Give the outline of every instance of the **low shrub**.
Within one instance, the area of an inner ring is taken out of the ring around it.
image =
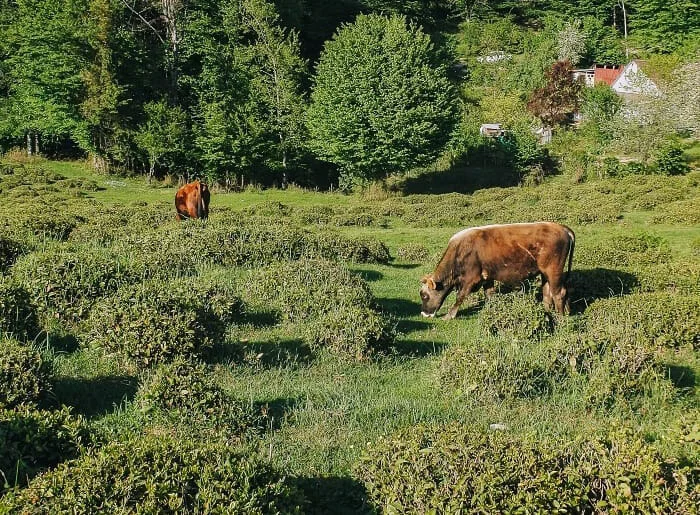
[[[682,147],[677,142],[671,142],[660,149],[656,157],[656,166],[659,172],[666,175],[679,175],[687,173],[689,170],[689,166],[684,157],[684,152]]]
[[[624,341],[649,348],[662,347],[675,347],[690,345],[700,349],[700,299],[696,296],[665,293],[656,293],[634,294],[621,297],[615,297],[594,302],[588,309],[585,315],[588,336],[598,342],[619,342]]]
[[[39,332],[39,326],[35,309],[31,302],[28,292],[14,281],[0,277],[0,334],[10,334],[17,338],[23,339],[32,338]]]
[[[40,472],[55,466],[62,461],[77,457],[89,441],[89,435],[85,421],[79,416],[72,415],[68,407],[53,411],[36,410],[25,406],[13,409],[0,409],[0,477],[0,495],[5,490],[14,486],[25,486],[31,478]]]
[[[667,242],[662,238],[653,234],[643,232],[635,234],[618,235],[596,245],[582,245],[577,247],[575,257],[577,263],[588,266],[613,267],[625,267],[643,265],[651,265],[665,263],[671,259],[671,252]]]
[[[441,386],[451,386],[467,398],[488,401],[495,399],[522,398],[534,397],[551,393],[558,384],[569,375],[578,372],[578,368],[583,364],[585,349],[581,341],[571,336],[526,343],[501,338],[487,337],[471,343],[467,346],[454,346],[447,350],[441,358],[438,369],[438,379]]]
[[[700,238],[695,238],[690,244],[691,252],[694,256],[700,256]]]
[[[228,398],[208,374],[206,365],[177,357],[172,363],[158,366],[140,387],[136,396],[136,402],[142,411],[147,413],[158,411],[170,413],[178,418],[187,420],[190,425],[198,425],[202,423],[209,425],[214,424],[223,426],[235,434],[239,434],[255,424],[255,417],[250,405]]]
[[[552,443],[532,440],[501,432],[481,433],[453,423],[448,425],[410,428],[368,446],[354,474],[365,484],[369,496],[379,510],[389,513],[507,513],[516,512],[627,513],[691,513],[699,500],[693,470],[664,460],[650,445],[626,432],[613,433],[610,437],[592,438],[576,442]]]
[[[655,224],[661,224],[684,225],[694,226],[700,224],[700,197],[696,197],[690,199],[673,202],[666,204],[660,212],[655,213],[652,218],[651,222]]]
[[[44,400],[50,391],[50,367],[42,358],[40,354],[27,345],[18,342],[12,339],[2,338],[0,342],[0,408],[11,408],[23,404],[34,405]]]
[[[303,259],[293,263],[279,263],[258,272],[251,279],[250,294],[278,311],[287,322],[305,324],[303,334],[308,344],[313,348],[327,347],[337,355],[357,359],[365,358],[380,347],[394,339],[393,323],[376,310],[373,296],[366,283],[358,276],[353,274],[344,266],[327,261]]]
[[[430,257],[430,253],[428,249],[425,245],[417,243],[409,243],[397,247],[396,256],[398,260],[409,262],[425,262]]]
[[[71,323],[74,323],[86,316],[93,302],[97,299],[110,294],[121,286],[142,279],[141,271],[134,269],[127,259],[115,255],[107,249],[87,246],[54,245],[41,252],[35,252],[21,258],[12,269],[12,276],[28,291],[40,314]]]
[[[0,234],[0,273],[4,273],[14,264],[18,257],[27,252],[27,248],[26,246],[10,236]]]
[[[233,513],[248,514],[271,513],[301,513],[306,500],[289,479],[254,455],[247,455],[224,444],[176,440],[168,437],[148,436],[109,444],[102,448],[91,451],[79,459],[59,465],[56,469],[34,479],[26,489],[13,491],[0,501],[0,509],[20,513],[64,513],[89,514],[98,512],[113,513]]]
[[[242,306],[239,296],[231,285],[206,281],[199,278],[186,278],[167,282],[153,280],[120,289],[117,293],[96,303],[86,322],[87,331],[81,338],[86,344],[93,345],[115,352],[123,352],[135,361],[138,366],[145,368],[181,357],[190,358],[206,354],[212,347],[214,343],[223,339],[226,328],[240,313]]]
[[[480,311],[478,316],[480,325],[485,334],[498,335],[516,340],[526,340],[540,337],[551,332],[553,327],[552,315],[546,311],[543,304],[537,300],[533,294],[521,292],[513,292],[505,294],[496,294],[488,298],[484,306]]]
[[[328,349],[337,356],[344,357],[359,361],[369,358],[376,350],[393,341],[395,337],[393,326],[384,316],[370,308],[348,306],[344,308],[325,312],[304,326],[302,333],[305,340],[312,350]]]
[[[664,264],[641,267],[637,267],[634,272],[638,280],[638,284],[634,291],[645,292],[663,292],[692,295],[696,295],[700,294],[700,261],[693,259],[679,259]]]

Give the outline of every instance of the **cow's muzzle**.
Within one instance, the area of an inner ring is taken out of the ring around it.
[[[421,311],[421,315],[424,317],[433,318],[435,317],[435,313],[430,314],[423,311]]]

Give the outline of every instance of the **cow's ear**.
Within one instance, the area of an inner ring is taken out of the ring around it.
[[[435,290],[436,288],[436,284],[432,276],[431,275],[427,275],[422,278],[421,282],[427,286],[429,288]]]

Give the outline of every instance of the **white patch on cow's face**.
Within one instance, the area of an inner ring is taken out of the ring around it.
[[[435,313],[430,314],[423,311],[421,311],[421,315],[424,317],[430,318],[434,318],[435,317]]]

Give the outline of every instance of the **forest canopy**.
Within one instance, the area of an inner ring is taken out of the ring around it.
[[[660,1],[620,0],[539,1],[443,0],[398,2],[391,0],[275,0],[1,0],[0,5],[0,152],[16,147],[50,156],[83,157],[99,171],[202,177],[228,184],[238,180],[270,185],[292,181],[312,187],[338,184],[339,177],[376,178],[422,166],[445,151],[457,156],[475,152],[474,127],[497,116],[520,137],[513,159],[530,164],[536,151],[528,140],[534,118],[526,107],[535,92],[546,87],[547,72],[558,59],[580,68],[596,63],[621,65],[633,58],[647,58],[661,76],[671,77],[684,66],[697,62],[700,37],[700,8],[691,0]],[[321,97],[339,99],[350,94],[350,84],[358,97],[376,98],[364,108],[398,124],[382,126],[387,137],[372,137],[372,129],[354,149],[337,147],[353,131],[349,117],[335,116],[340,125],[330,123],[331,103],[322,109]],[[360,65],[350,68],[339,49],[344,34],[359,33],[370,19],[403,24],[417,44],[391,46],[391,31],[369,46],[356,40]],[[376,94],[378,68],[368,61],[378,51],[385,62],[405,65],[386,72],[395,85]],[[411,121],[402,134],[398,108],[389,97],[401,100]],[[394,150],[404,142],[407,150],[400,155]],[[359,80],[362,73],[373,75],[371,80]],[[418,84],[427,84],[423,92],[415,92]]]

